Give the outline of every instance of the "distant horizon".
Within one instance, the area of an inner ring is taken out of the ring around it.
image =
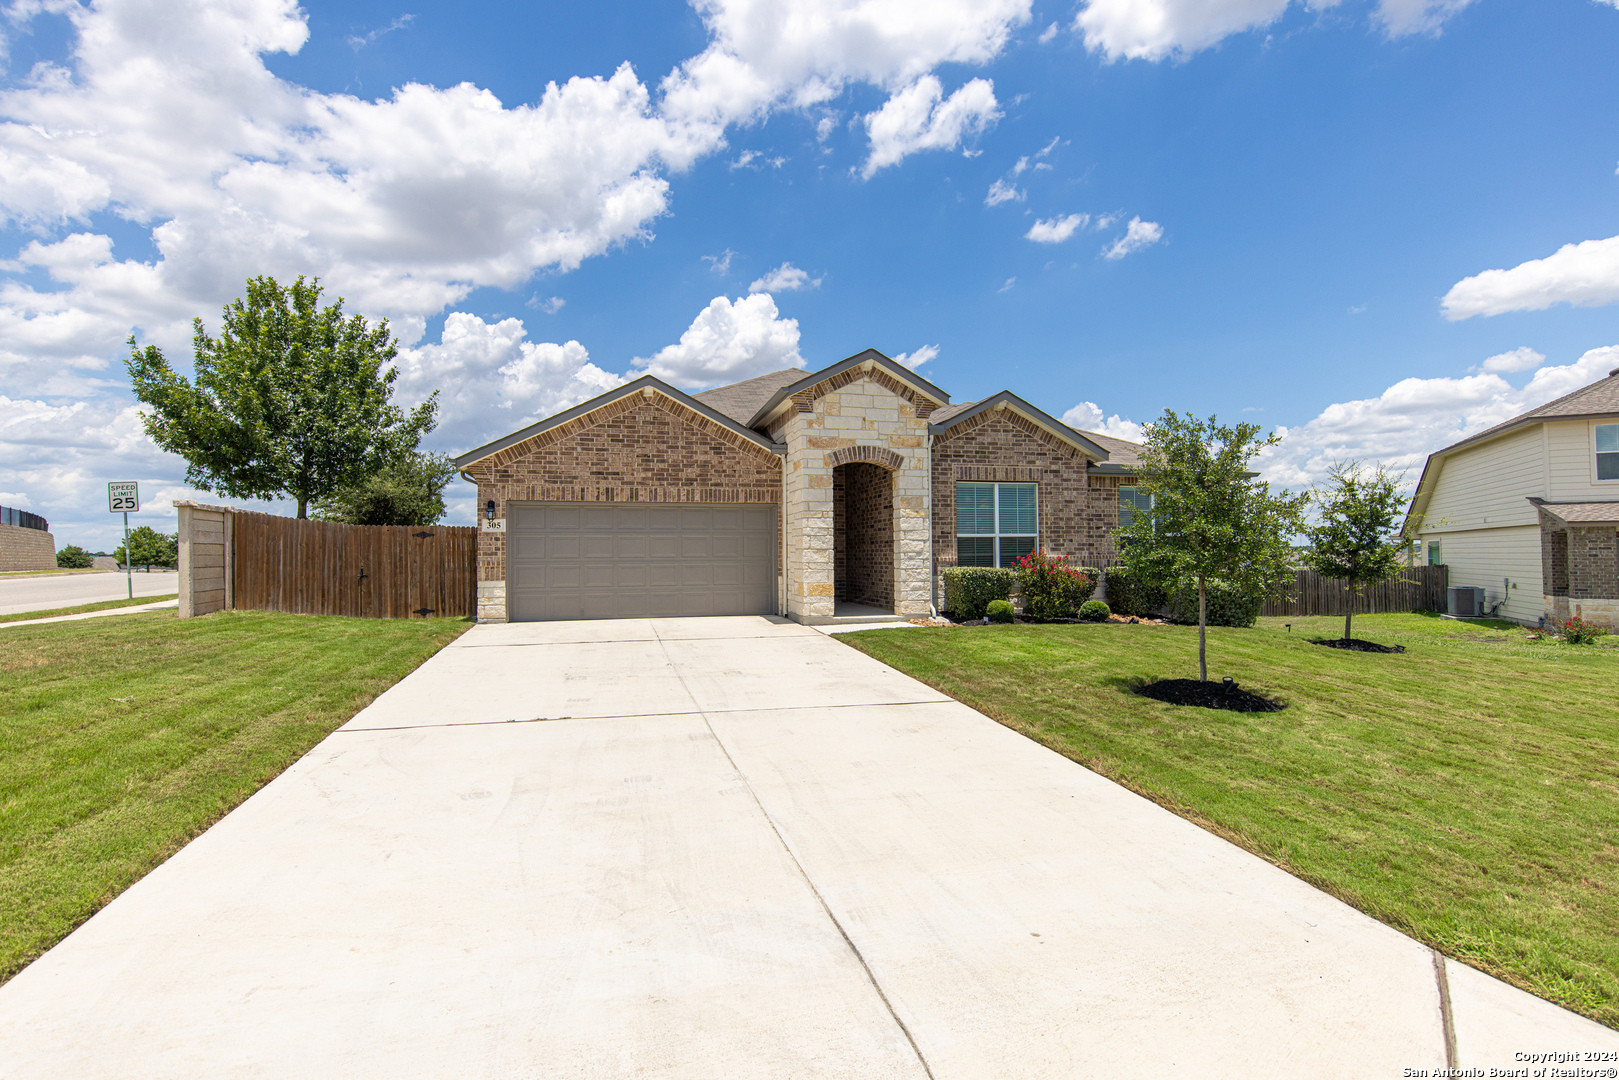
[[[228,10],[156,0],[104,0],[71,13],[20,13],[6,26],[0,274],[0,503],[47,517],[59,545],[116,548],[121,521],[104,510],[108,480],[141,481],[144,524],[172,532],[175,500],[192,497],[287,513],[289,504],[231,500],[187,486],[184,463],[144,438],[122,364],[131,332],[189,373],[192,317],[217,331],[219,311],[254,274],[317,275],[349,311],[388,320],[401,341],[397,398],[405,406],[440,388],[443,420],[423,449],[451,453],[480,445],[648,372],[691,392],[788,367],[817,369],[874,346],[966,402],[1007,389],[1075,427],[1133,441],[1164,409],[1257,422],[1285,439],[1262,459],[1265,479],[1294,488],[1319,481],[1335,459],[1360,458],[1418,472],[1427,454],[1604,376],[1619,360],[1619,108],[1611,73],[1619,45],[1619,0],[1211,0],[1190,12],[1165,0],[1085,0],[1046,9],[1028,0],[895,7],[878,0],[640,3],[599,10],[557,5],[412,5],[244,0]],[[474,493],[458,480],[448,492],[451,524],[472,522]]]

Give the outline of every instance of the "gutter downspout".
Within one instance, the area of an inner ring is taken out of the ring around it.
[[[927,530],[929,542],[930,606],[930,615],[934,618],[938,618],[937,595],[938,570],[935,546],[935,530],[934,525],[932,451],[933,441],[932,427],[930,423],[924,434],[924,447],[927,451],[926,459],[928,483]]]
[[[788,573],[789,569],[787,519],[787,455],[785,449],[780,456],[782,472],[781,501],[778,517],[779,527],[781,535],[781,581],[779,610],[778,614],[784,618],[788,618]]]

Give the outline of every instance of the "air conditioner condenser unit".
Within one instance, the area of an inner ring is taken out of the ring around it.
[[[1482,587],[1460,586],[1450,586],[1448,590],[1448,614],[1459,617],[1476,618],[1482,615],[1485,602],[1485,591]]]

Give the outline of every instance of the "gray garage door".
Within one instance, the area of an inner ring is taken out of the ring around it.
[[[617,504],[584,503],[512,503],[507,510],[508,617],[515,621],[635,617],[767,614],[776,612],[775,506],[769,505]]]

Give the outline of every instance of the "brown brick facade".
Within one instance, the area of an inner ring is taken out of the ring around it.
[[[835,599],[893,611],[894,597],[893,532],[894,504],[893,472],[871,463],[852,463],[834,468],[833,494],[834,520]]]
[[[626,397],[490,456],[464,470],[478,484],[478,518],[483,520],[488,499],[496,501],[495,517],[505,518],[507,501],[758,503],[780,503],[782,476],[780,457],[661,395]],[[496,582],[505,580],[504,538],[498,533],[480,532],[478,580]]]
[[[1010,411],[987,411],[946,430],[933,444],[932,461],[934,549],[940,567],[955,565],[955,483],[961,481],[1037,482],[1039,546],[1054,554],[1067,554],[1079,565],[1105,566],[1113,561],[1114,543],[1111,533],[1118,527],[1118,476],[1091,476],[1086,458],[1075,448]]]
[[[1547,596],[1577,599],[1619,599],[1619,532],[1609,525],[1563,525],[1541,512],[1541,543],[1543,578]]]

